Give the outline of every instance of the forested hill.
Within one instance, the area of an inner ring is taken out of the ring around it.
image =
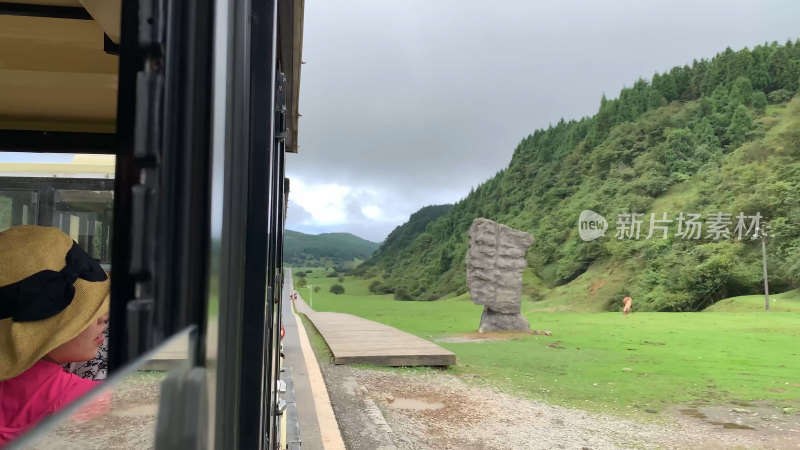
[[[650,80],[639,79],[613,99],[601,98],[598,114],[578,120],[564,121],[521,139],[508,167],[471,192],[402,248],[386,249],[367,274],[384,276],[386,286],[416,299],[428,300],[466,291],[464,258],[467,246],[467,231],[474,218],[486,217],[532,233],[536,239],[528,254],[529,273],[525,292],[532,298],[541,298],[549,288],[567,284],[576,286],[567,301],[594,302],[613,309],[621,293],[633,295],[641,309],[668,310],[698,310],[723,297],[762,292],[760,241],[735,238],[736,215],[754,216],[758,212],[772,226],[767,244],[771,288],[778,290],[796,287],[800,281],[800,99],[792,100],[800,84],[800,40],[782,45],[775,43],[734,51],[729,48],[709,60],[702,59],[655,76]],[[582,210],[593,210],[607,218],[609,229],[605,236],[585,243],[578,234],[578,219]],[[705,226],[699,239],[677,236],[679,213],[697,213]],[[643,213],[640,238],[627,233],[616,239],[615,228],[625,213]],[[731,238],[714,239],[708,232],[713,213],[729,214]],[[667,214],[667,234],[657,230],[649,240],[650,212],[662,219]]]
[[[448,204],[444,205],[433,205],[424,207],[412,214],[407,222],[395,228],[387,237],[374,254],[370,260],[366,261],[360,269],[362,271],[368,267],[378,265],[392,265],[395,263],[388,260],[395,259],[404,257],[406,253],[411,250],[411,245],[419,235],[425,232],[427,225],[451,210],[454,205]]]
[[[379,244],[361,238],[349,233],[327,233],[316,235],[305,234],[287,229],[284,236],[284,264],[298,266],[316,266],[339,265],[354,261],[354,259],[365,260],[371,256]]]

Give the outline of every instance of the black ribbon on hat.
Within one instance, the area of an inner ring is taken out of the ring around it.
[[[75,292],[74,283],[79,278],[92,282],[105,281],[108,277],[97,260],[88,255],[77,243],[73,242],[71,249],[66,254],[66,266],[59,271],[43,270],[15,283],[0,287],[0,319],[12,318],[14,322],[25,322],[42,320],[57,315],[72,303]]]

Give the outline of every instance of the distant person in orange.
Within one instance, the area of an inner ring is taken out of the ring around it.
[[[632,313],[632,298],[628,296],[627,296],[623,299],[623,303],[624,307],[623,309],[623,313],[626,317],[631,311]]]

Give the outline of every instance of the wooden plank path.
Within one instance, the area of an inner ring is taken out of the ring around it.
[[[185,334],[178,339],[172,342],[143,364],[139,371],[169,371],[178,366],[188,361],[189,351],[189,337]],[[213,342],[213,345],[207,345],[207,354],[212,357],[216,358],[216,344],[218,337],[218,325],[216,321],[211,321],[206,332],[207,333],[206,342]]]
[[[189,343],[188,335],[181,337],[161,350],[144,364],[139,370],[144,371],[169,371],[181,364],[188,361]]]
[[[429,341],[386,325],[349,314],[329,312],[316,312],[307,305],[300,295],[294,302],[296,311],[306,315],[323,337],[332,352],[335,364],[344,364],[363,363],[381,366],[444,366],[456,364],[455,354]]]

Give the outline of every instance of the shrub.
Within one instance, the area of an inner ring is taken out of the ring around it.
[[[395,300],[406,301],[410,301],[414,300],[406,287],[397,287],[399,288],[395,289],[394,296]]]
[[[374,280],[369,286],[369,291],[374,294],[381,295],[386,294],[390,294],[394,291],[391,287],[378,280]]]
[[[296,276],[302,278],[306,277],[306,273],[307,272],[299,271],[295,273]]]
[[[339,276],[337,272],[334,271],[327,274],[326,277],[331,278],[335,278]]]
[[[336,295],[344,294],[345,290],[343,286],[339,284],[333,284],[330,288],[330,292]]]
[[[769,100],[769,102],[774,104],[788,102],[792,98],[793,94],[791,91],[784,89],[779,89],[769,93],[767,96]]]
[[[380,281],[376,280],[373,280],[368,287],[369,292],[373,294],[378,294],[380,289],[384,286],[383,285]]]
[[[344,282],[344,277],[338,277],[337,281],[341,283],[342,282]]]
[[[763,114],[767,105],[768,101],[765,93],[761,91],[757,91],[752,94],[752,100],[751,98],[752,106],[758,111]]]
[[[314,286],[313,290],[315,293],[320,291],[321,289],[321,287],[319,286]]]
[[[296,284],[299,287],[305,287],[307,284],[307,282],[305,278],[298,278]]]

